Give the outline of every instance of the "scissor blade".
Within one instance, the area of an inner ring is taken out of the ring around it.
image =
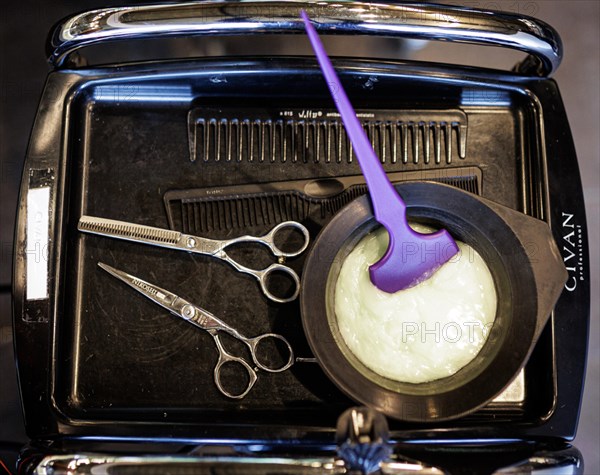
[[[97,265],[110,274],[124,282],[145,296],[149,299],[173,313],[180,315],[178,310],[182,303],[188,303],[182,300],[175,294],[120,270],[114,268],[106,264],[99,262]]]
[[[180,232],[120,221],[102,218],[87,216],[82,216],[79,221],[78,228],[81,231],[99,235],[137,242],[151,244],[163,247],[174,248],[181,248],[178,244],[182,236]]]

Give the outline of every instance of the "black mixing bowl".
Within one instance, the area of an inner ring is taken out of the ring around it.
[[[481,350],[473,360],[453,375],[430,382],[416,384],[400,382],[378,375],[358,360],[345,344],[338,328],[334,307],[334,289],[343,262],[358,242],[379,224],[375,221],[368,196],[361,197],[343,208],[319,234],[306,261],[302,277],[301,307],[304,329],[315,357],[329,378],[350,397],[396,419],[419,422],[442,421],[466,415],[489,402],[511,383],[526,362],[566,282],[567,272],[548,225],[544,222],[450,186],[427,182],[412,182],[398,185],[397,190],[406,202],[408,216],[413,221],[448,229],[455,238],[472,246],[485,260],[493,276],[497,294],[497,311],[494,323]]]

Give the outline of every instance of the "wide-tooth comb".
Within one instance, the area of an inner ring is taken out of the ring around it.
[[[182,233],[148,226],[133,224],[115,220],[88,216],[82,216],[79,221],[78,226],[78,230],[94,234],[114,237],[127,240],[156,242],[162,244],[176,244],[180,239]]]
[[[189,160],[206,162],[307,163],[325,163],[330,164],[353,163],[355,158],[345,130],[338,118],[315,119],[296,118],[288,119],[272,119],[263,111],[248,111],[254,119],[243,119],[237,116],[238,110],[219,109],[215,110],[204,108],[192,109],[188,114]],[[375,119],[360,119],[371,143],[382,163],[451,164],[453,157],[453,136],[459,159],[464,159],[466,155],[467,129],[467,114],[459,109],[437,110],[416,110],[377,111]]]

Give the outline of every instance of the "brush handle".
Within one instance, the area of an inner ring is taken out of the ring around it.
[[[398,194],[389,180],[380,161],[376,155],[366,134],[356,115],[355,111],[348,98],[321,42],[305,11],[301,11],[301,15],[304,21],[307,33],[334,101],[339,112],[356,155],[363,175],[367,184],[375,216],[378,222],[384,225],[397,226],[399,221],[406,221],[401,217],[405,216],[406,208],[404,202]]]

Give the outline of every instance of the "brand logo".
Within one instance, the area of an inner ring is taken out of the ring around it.
[[[569,273],[569,277],[565,285],[565,289],[571,292],[575,291],[579,282],[585,280],[584,273],[583,248],[583,233],[582,226],[574,221],[574,214],[562,212],[562,226],[563,234],[561,246],[563,255],[563,260]]]
[[[307,110],[303,110],[298,113],[298,117],[302,119],[314,119],[322,116],[324,112],[320,111]]]
[[[157,295],[158,293],[156,289],[152,287],[148,284],[142,281],[135,279],[133,281],[133,285],[137,286],[146,291],[152,295]]]

